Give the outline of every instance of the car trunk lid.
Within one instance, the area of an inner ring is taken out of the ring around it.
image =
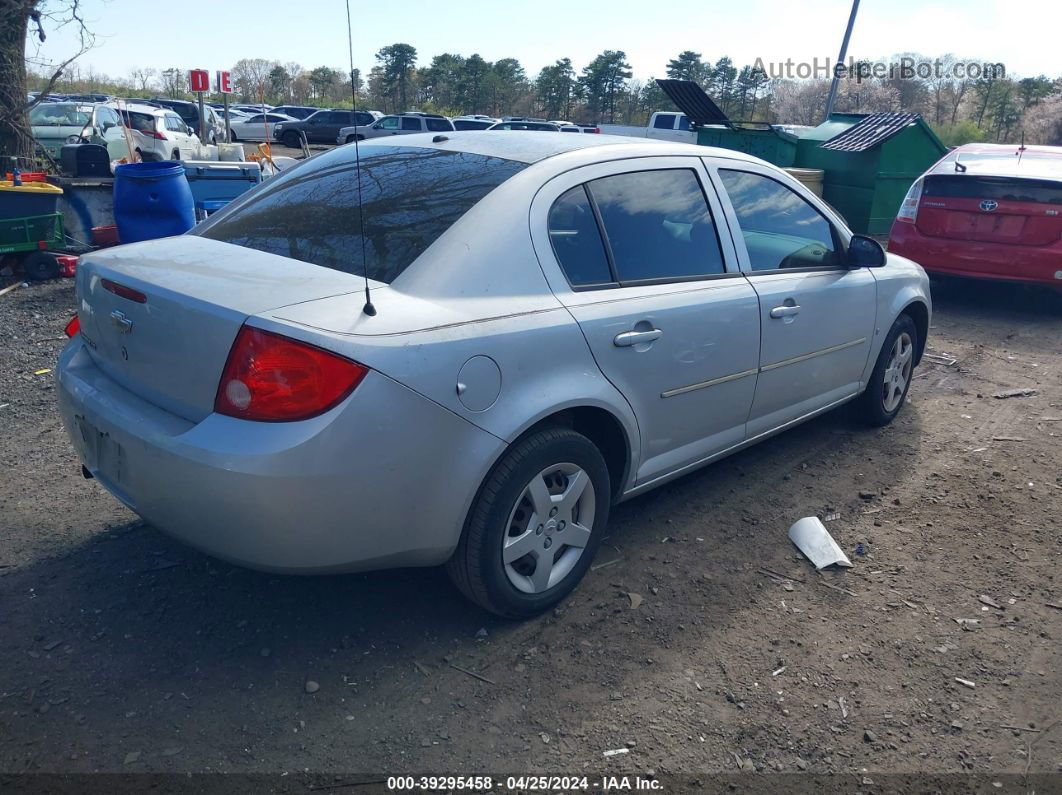
[[[916,225],[925,236],[982,242],[1034,246],[1043,246],[1055,243],[1062,237],[1062,181],[1006,176],[991,176],[958,173],[954,174],[932,174],[925,177]]]
[[[134,394],[188,420],[199,421],[212,411],[220,374],[238,330],[250,314],[358,290],[364,286],[361,278],[291,259],[204,238],[187,235],[114,248],[84,256],[79,263],[77,294],[81,330],[92,359],[106,374]]]

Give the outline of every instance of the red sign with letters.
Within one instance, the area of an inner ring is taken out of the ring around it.
[[[227,94],[232,93],[230,74],[228,71],[216,71],[216,89],[218,93]]]
[[[191,92],[209,92],[210,88],[209,83],[209,73],[205,70],[198,69],[189,71],[189,83]]]

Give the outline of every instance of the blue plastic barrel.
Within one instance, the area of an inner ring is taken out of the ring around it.
[[[149,162],[120,165],[115,169],[114,194],[114,214],[119,240],[123,244],[178,235],[191,229],[196,225],[193,199],[181,162]]]

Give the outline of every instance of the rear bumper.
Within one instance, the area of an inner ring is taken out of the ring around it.
[[[104,375],[91,360],[77,338],[61,354],[57,375],[60,412],[66,429],[86,467],[107,490],[158,529],[210,554],[251,568],[294,573],[349,571],[442,563],[456,546],[467,510],[488,465],[499,453],[504,442],[380,374],[372,371],[349,399],[325,415],[297,423],[256,423],[213,414],[194,424],[144,401]]]
[[[975,278],[1040,284],[1062,287],[1062,240],[1051,246],[1025,246],[929,237],[922,234],[913,223],[894,222],[890,235],[888,249],[917,262],[930,274],[941,274]]]

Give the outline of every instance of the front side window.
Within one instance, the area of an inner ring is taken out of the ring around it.
[[[400,121],[398,117],[386,117],[381,119],[376,126],[381,129],[390,130],[395,130],[399,129],[399,123]]]
[[[678,129],[683,131],[687,131],[690,129],[689,120],[685,115],[681,115],[678,120]]]
[[[599,229],[584,186],[580,185],[569,190],[555,201],[548,214],[548,232],[555,256],[572,286],[610,283],[613,279]]]
[[[832,225],[798,193],[772,178],[750,172],[720,169],[719,175],[733,206],[749,256],[752,269],[756,271],[781,269],[838,267],[842,262]]]
[[[171,131],[176,132],[183,132],[183,124],[180,118],[173,114],[167,114],[165,117],[166,128]]]
[[[381,146],[361,149],[361,207],[359,211],[357,161],[349,147],[336,148],[292,167],[229,205],[193,230],[193,234],[322,266],[388,283],[397,277],[446,230],[493,189],[527,166],[523,163],[468,153],[411,147]]]
[[[725,271],[721,249],[713,219],[696,173],[688,168],[632,172],[598,179],[588,183],[589,191],[599,210],[618,280],[622,282],[649,280],[685,279],[720,274]]]

